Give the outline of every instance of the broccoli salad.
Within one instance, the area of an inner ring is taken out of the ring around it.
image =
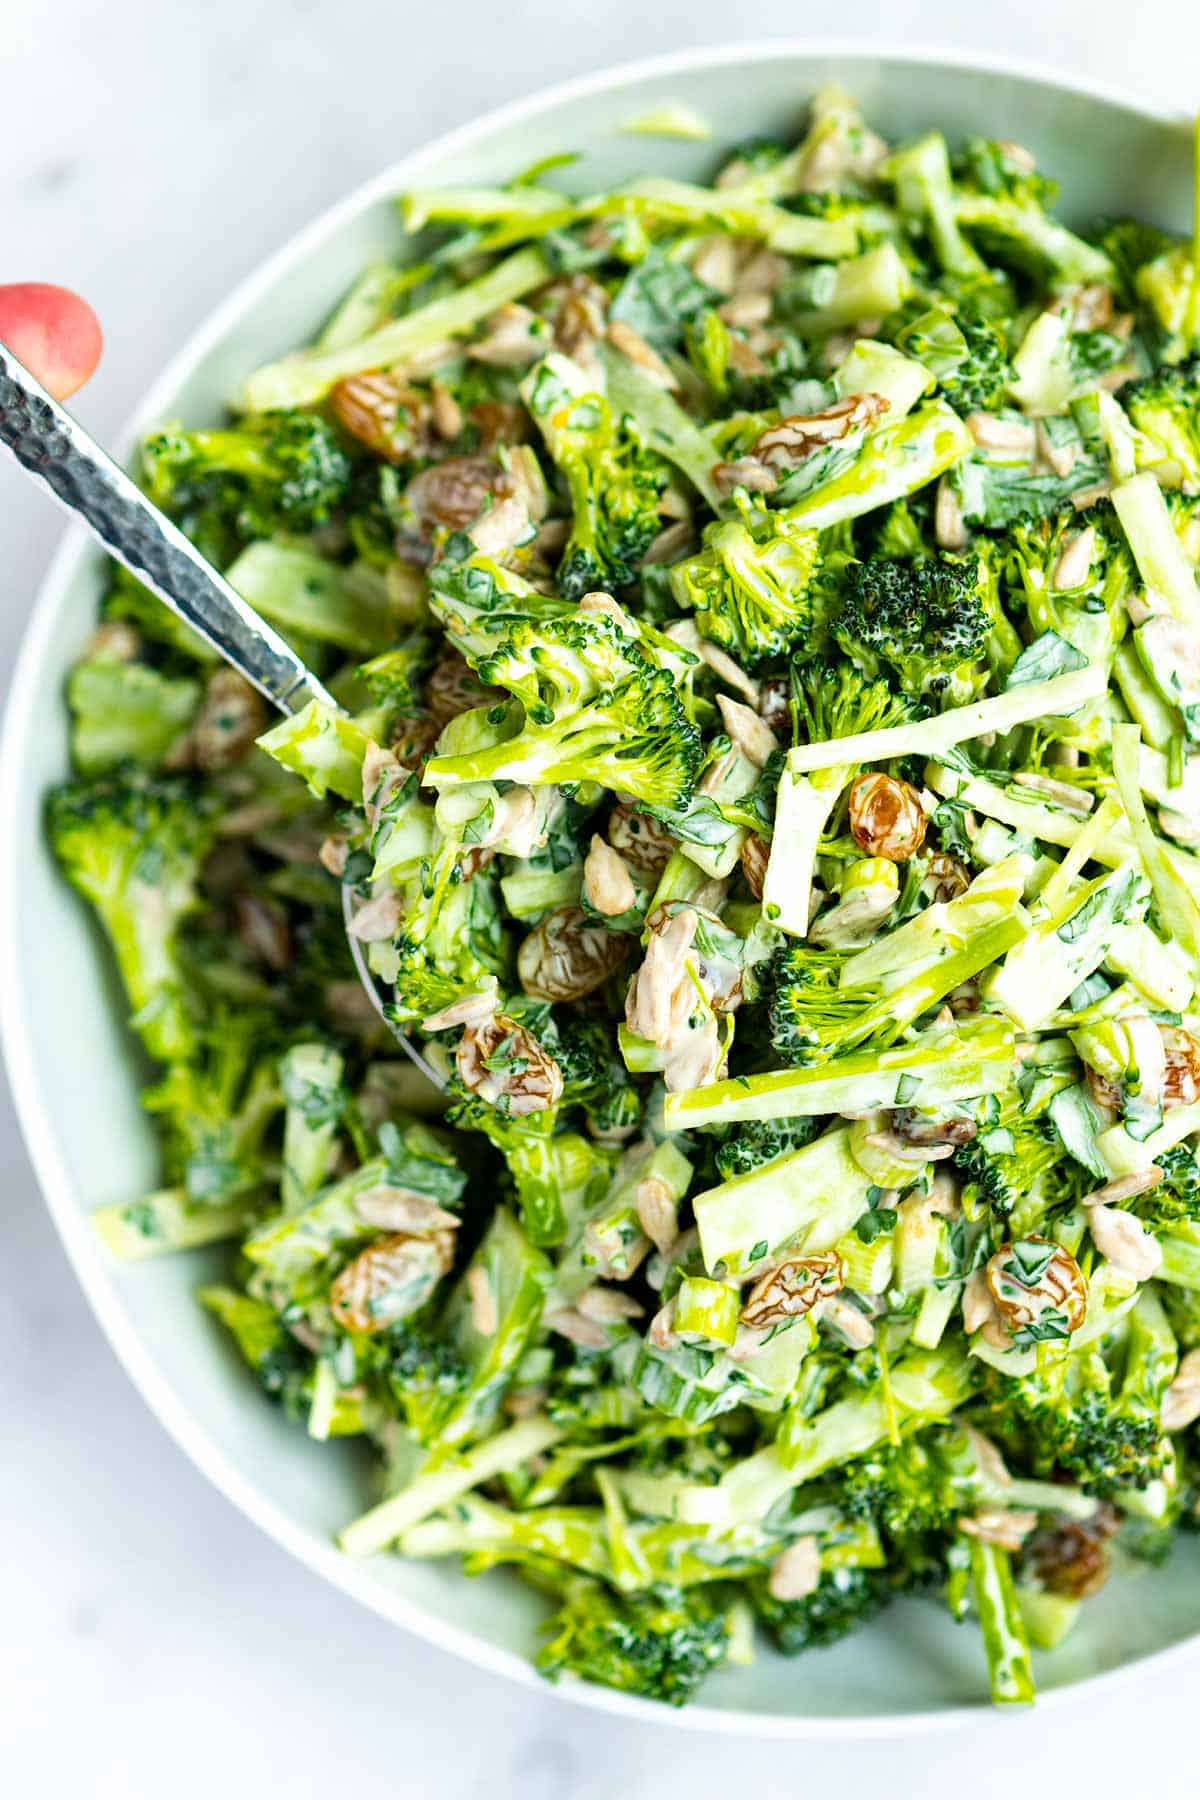
[[[756,139],[712,160],[712,186],[652,176],[576,198],[566,156],[496,186],[409,193],[410,256],[368,267],[313,345],[248,375],[222,426],[156,431],[142,451],[144,487],[304,657],[335,697],[282,720],[126,573],[115,570],[97,629],[69,678],[74,775],[48,799],[52,845],[111,940],[133,1029],[158,1070],[143,1099],[162,1137],[163,1186],[98,1211],[97,1230],[121,1258],[209,1247],[198,1295],[265,1393],[314,1439],[365,1437],[379,1477],[339,1539],[348,1556],[456,1557],[471,1574],[505,1564],[546,1596],[538,1666],[679,1705],[720,1665],[831,1644],[910,1592],[949,1609],[997,1702],[1034,1697],[1033,1651],[1055,1647],[1115,1566],[1164,1556],[1200,1508],[1200,534],[1200,246],[1134,220],[1059,222],[1053,182],[1014,141],[881,140],[841,90],[820,91],[798,144]],[[354,975],[342,896],[394,1026],[418,1043],[437,1083],[410,1062]]]

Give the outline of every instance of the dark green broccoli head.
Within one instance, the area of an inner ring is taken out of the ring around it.
[[[1144,378],[1124,385],[1120,398],[1134,426],[1148,438],[1164,460],[1155,466],[1155,473],[1170,486],[1178,486],[1181,481],[1193,486],[1200,481],[1200,355],[1171,366],[1164,366]]]
[[[562,1107],[581,1106],[593,1132],[600,1136],[628,1132],[640,1123],[643,1103],[642,1096],[616,1052],[610,1032],[601,1019],[564,1011],[555,1017],[552,1029],[543,1034],[543,1041],[558,1065],[563,1078]]]
[[[1009,355],[1006,329],[1003,320],[984,316],[980,309],[965,302],[956,315],[957,325],[966,343],[967,355],[948,373],[940,378],[941,389],[948,402],[962,414],[998,407],[1003,402],[1013,371]]]
[[[800,1600],[778,1600],[771,1595],[765,1581],[751,1583],[750,1597],[756,1616],[778,1649],[785,1655],[797,1655],[809,1649],[833,1644],[878,1615],[892,1599],[894,1591],[887,1570],[852,1566],[824,1571],[815,1590]]]
[[[749,1172],[790,1152],[804,1147],[818,1135],[822,1121],[809,1117],[745,1122],[731,1128],[729,1134],[716,1150],[715,1163],[721,1177],[724,1181]]]
[[[849,1518],[875,1525],[887,1553],[889,1570],[894,1586],[922,1586],[944,1573],[946,1547],[955,1530],[958,1515],[968,1504],[966,1492],[953,1481],[955,1440],[963,1435],[951,1429],[936,1429],[904,1438],[896,1446],[884,1445],[846,1465],[837,1484],[836,1502]]]
[[[724,1660],[729,1639],[724,1618],[699,1589],[658,1588],[620,1597],[598,1582],[581,1580],[570,1583],[564,1604],[548,1624],[550,1639],[537,1656],[537,1666],[552,1679],[566,1672],[581,1679],[678,1706],[690,1699],[709,1671]]]
[[[818,532],[790,524],[779,515],[747,508],[742,519],[717,522],[706,527],[701,551],[673,567],[670,580],[678,604],[694,610],[700,633],[729,651],[738,661],[751,666],[811,642],[820,628],[817,576],[823,560]]]
[[[820,658],[794,658],[791,667],[792,708],[799,742],[821,742],[899,725],[920,715],[912,702],[895,693],[885,680],[868,678],[859,668],[841,660],[833,662]]]
[[[851,566],[842,605],[833,622],[834,634],[850,656],[866,657],[871,673],[881,665],[894,671],[904,692],[914,696],[945,693],[982,654],[990,628],[980,593],[980,567],[977,559],[938,556],[904,560],[875,559]]]

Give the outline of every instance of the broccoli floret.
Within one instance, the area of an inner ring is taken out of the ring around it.
[[[938,556],[906,560],[876,559],[850,566],[846,595],[833,622],[834,635],[850,655],[865,662],[868,674],[877,674],[881,665],[894,671],[904,692],[915,697],[946,694],[956,699],[967,698],[978,685],[981,669],[971,666],[982,656],[990,625],[981,598],[981,567],[977,558],[956,559]]]
[[[196,907],[199,870],[213,839],[213,801],[184,780],[128,778],[120,783],[110,780],[64,785],[50,794],[48,822],[51,845],[69,880],[93,904],[112,945],[132,1011],[132,1023],[152,1056],[166,1062],[187,1059],[195,1045],[177,939],[180,922]]]
[[[894,1588],[928,1585],[944,1575],[946,1550],[960,1512],[968,1505],[968,1495],[953,1479],[952,1461],[957,1433],[951,1428],[934,1428],[925,1433],[905,1437],[896,1445],[884,1445],[846,1465],[836,1486],[836,1502],[850,1519],[870,1522],[879,1533],[887,1553],[887,1567]]]
[[[1156,1163],[1164,1170],[1164,1177],[1160,1185],[1136,1197],[1128,1203],[1130,1209],[1154,1231],[1167,1230],[1183,1222],[1200,1222],[1200,1163],[1191,1144],[1186,1142],[1175,1145],[1157,1158]]]
[[[708,1672],[724,1660],[729,1640],[725,1620],[700,1589],[678,1590],[663,1587],[619,1597],[598,1582],[578,1579],[567,1586],[565,1602],[547,1626],[551,1638],[537,1656],[537,1667],[552,1679],[566,1672],[582,1679],[679,1706],[688,1701]]]
[[[664,670],[642,672],[596,697],[579,710],[566,712],[544,723],[527,720],[524,731],[504,743],[464,755],[435,757],[426,765],[425,783],[438,789],[483,780],[505,780],[529,784],[576,784],[592,781],[654,807],[684,807],[690,798],[702,755],[700,734],[682,708],[672,676]]]
[[[496,649],[478,661],[477,672],[486,684],[507,689],[521,699],[529,719],[549,723],[557,712],[578,708],[604,689],[613,687],[648,666],[643,655],[610,615],[577,613],[568,617],[522,621],[512,626]]]
[[[940,378],[940,386],[945,399],[962,414],[999,407],[1002,402],[1013,373],[1004,321],[983,316],[978,308],[966,303],[956,313],[956,322],[966,344],[966,355],[954,368]]]
[[[532,622],[538,629],[550,620],[574,614],[574,608],[556,596],[542,594],[527,581],[490,558],[473,552],[471,539],[457,533],[448,540],[442,557],[429,573],[429,596],[431,608],[450,636],[455,648],[473,665],[500,647],[511,633]]]
[[[581,1107],[591,1130],[600,1138],[628,1134],[640,1123],[643,1099],[614,1046],[612,1035],[601,1020],[576,1013],[566,1013],[555,1018],[551,1028],[543,1034],[543,1042],[558,1064],[563,1080],[562,1108]]]
[[[1140,586],[1136,568],[1110,503],[1104,500],[1082,514],[1072,509],[1032,523],[1014,525],[1001,564],[1001,577],[1006,593],[1024,605],[1034,637],[1052,631],[1090,660],[1110,659],[1127,626],[1126,602]],[[1082,534],[1089,533],[1090,556],[1079,578],[1064,586],[1064,554]]]
[[[1040,1354],[1035,1371],[1021,1378],[992,1374],[980,1423],[1037,1476],[1064,1472],[1090,1493],[1106,1499],[1127,1489],[1143,1489],[1163,1473],[1170,1452],[1160,1424],[1163,1397],[1176,1369],[1177,1345],[1158,1295],[1147,1287],[1120,1328],[1102,1345]]]
[[[657,504],[669,477],[666,462],[640,440],[632,416],[617,415],[605,394],[595,391],[586,372],[566,358],[554,354],[537,365],[522,385],[522,394],[541,431],[567,488],[573,525],[558,568],[558,588],[568,600],[577,600],[587,591],[620,589],[637,579],[641,559],[662,526]]]
[[[403,1414],[408,1429],[423,1446],[433,1443],[457,1403],[467,1391],[471,1375],[461,1355],[452,1344],[432,1337],[410,1321],[404,1321],[376,1339],[381,1354],[386,1358],[384,1372],[390,1392]]]
[[[1100,246],[1108,256],[1114,271],[1119,298],[1125,306],[1135,306],[1138,300],[1137,275],[1144,266],[1164,256],[1175,247],[1177,240],[1157,227],[1135,219],[1115,220],[1105,226],[1099,235]]]
[[[733,1128],[716,1150],[714,1162],[723,1181],[751,1171],[813,1141],[820,1131],[821,1119],[803,1116],[795,1118],[744,1122]]]
[[[183,1186],[192,1205],[222,1205],[260,1184],[264,1175],[261,1152],[265,1134],[282,1107],[283,1097],[277,1070],[277,1043],[272,1042],[273,1016],[249,1010],[220,1009],[197,1030],[192,1059],[173,1064],[162,1079],[143,1093],[143,1105],[156,1117],[163,1135],[165,1171],[169,1180]]]
[[[850,1566],[822,1571],[817,1587],[801,1600],[779,1600],[773,1597],[764,1581],[751,1584],[749,1592],[755,1614],[781,1653],[794,1656],[811,1648],[831,1645],[878,1615],[893,1598],[894,1590],[887,1570]]]
[[[253,414],[230,427],[190,432],[173,427],[148,436],[142,448],[143,479],[153,502],[176,516],[191,536],[190,518],[208,519],[213,513],[226,519],[240,538],[247,541],[281,532],[305,533],[329,522],[348,497],[353,467],[333,427],[318,414],[300,411]]]
[[[1105,252],[1080,238],[1049,216],[1058,188],[1001,143],[974,137],[968,141],[955,167],[954,214],[959,228],[965,230],[985,253],[1003,263],[1064,283],[1108,282],[1114,271]]]
[[[821,564],[820,533],[761,510],[756,513],[747,506],[740,520],[719,521],[705,528],[702,550],[671,568],[671,587],[679,605],[693,609],[702,635],[721,645],[742,663],[753,666],[767,658],[784,654],[799,644],[809,644],[819,628],[816,576]]]
[[[1134,426],[1148,438],[1165,460],[1154,465],[1154,473],[1161,483],[1173,487],[1200,484],[1200,355],[1185,362],[1163,368],[1122,388],[1121,400]]]
[[[1045,1120],[1029,1118],[1027,1106],[1015,1085],[992,1101],[979,1122],[978,1134],[969,1142],[956,1148],[952,1161],[961,1183],[964,1209],[971,1219],[986,1211],[997,1221],[1007,1220],[1016,1212],[1020,1222],[1017,1236],[1033,1230],[1047,1200],[1046,1180],[1062,1159],[1062,1148]]]
[[[868,678],[861,670],[843,661],[831,662],[821,658],[795,659],[791,666],[792,712],[798,742],[823,742],[895,726],[920,715],[912,703],[894,692],[885,680]]]

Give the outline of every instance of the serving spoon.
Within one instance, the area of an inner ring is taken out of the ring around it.
[[[314,700],[339,712],[336,702],[281,635],[245,601],[122,469],[0,341],[0,444],[71,513],[80,518],[105,550],[132,573],[236,671],[285,714],[294,714]],[[387,1014],[383,991],[367,964],[362,944],[348,929],[347,939],[357,974],[372,1006],[416,1066],[439,1088],[445,1081]],[[344,923],[349,927],[354,911],[351,887],[342,885]]]

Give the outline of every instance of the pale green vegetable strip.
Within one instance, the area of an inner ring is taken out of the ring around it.
[[[262,367],[244,382],[238,404],[250,412],[310,405],[318,401],[341,379],[364,371],[394,366],[442,341],[465,333],[506,302],[515,300],[549,278],[550,271],[540,251],[528,248],[519,251],[476,280],[406,316],[384,325],[356,342],[331,350],[302,353]]]
[[[950,710],[925,720],[852,737],[799,746],[788,752],[788,766],[800,774],[845,764],[876,762],[903,755],[932,756],[959,743],[994,732],[1001,733],[1036,718],[1066,716],[1106,693],[1107,671],[1097,663],[1042,682],[1025,683],[1002,694]]]
[[[367,1512],[343,1530],[338,1540],[343,1551],[355,1556],[367,1556],[384,1549],[421,1520],[443,1510],[455,1499],[502,1473],[518,1469],[567,1435],[565,1430],[541,1414],[522,1421],[463,1454],[420,1470],[404,1490]]]
[[[1166,850],[1151,825],[1142,799],[1139,773],[1139,733],[1137,725],[1116,725],[1113,731],[1113,768],[1122,802],[1137,849],[1153,888],[1160,915],[1174,938],[1195,958],[1200,958],[1200,908],[1194,892],[1174,868]]]

